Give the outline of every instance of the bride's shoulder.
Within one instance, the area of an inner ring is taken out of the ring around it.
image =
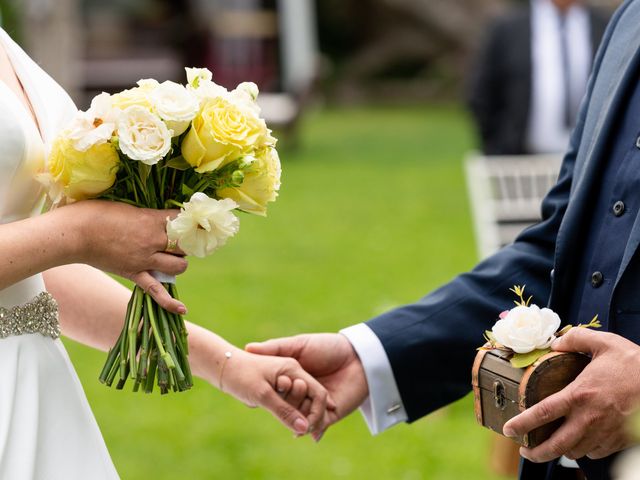
[[[44,103],[49,122],[54,128],[61,125],[68,123],[77,111],[77,107],[65,89],[54,79],[35,61],[24,51],[22,47],[11,38],[6,31],[0,28],[0,36],[2,36],[2,43],[8,48],[12,50],[14,57],[18,57],[22,68],[26,69],[27,79],[31,84],[29,90],[35,90]]]

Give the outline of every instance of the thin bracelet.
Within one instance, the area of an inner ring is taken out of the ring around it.
[[[224,359],[220,372],[219,387],[220,391],[224,392],[223,385],[223,376],[226,365],[228,361],[228,360],[232,358],[232,352],[227,350],[224,354],[225,359]]]

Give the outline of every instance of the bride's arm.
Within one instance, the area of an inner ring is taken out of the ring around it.
[[[46,214],[6,224],[0,225],[0,250],[3,254],[0,259],[0,290],[32,275],[57,266],[73,263],[86,263],[133,280],[150,293],[159,304],[176,313],[185,305],[173,299],[147,271],[156,270],[171,274],[181,273],[187,268],[186,260],[163,252],[167,244],[165,218],[173,212],[135,208],[124,204],[91,200],[60,208]]]
[[[287,426],[298,434],[323,427],[327,402],[325,389],[292,359],[275,357],[264,357],[247,353],[210,331],[191,323],[187,323],[191,367],[194,374],[204,379],[217,388],[221,387],[221,375],[224,371],[223,386],[226,391],[250,406],[262,406],[270,411]],[[54,268],[44,273],[47,289],[59,303],[61,328],[64,335],[82,343],[106,351],[114,344],[122,327],[130,294],[129,290],[102,272],[87,265],[76,264]],[[292,379],[292,385],[301,387],[285,400],[275,391],[282,377]],[[302,407],[306,396],[312,400],[310,410],[308,404]],[[300,408],[310,411],[306,419]],[[232,353],[231,359],[225,356],[226,351]]]

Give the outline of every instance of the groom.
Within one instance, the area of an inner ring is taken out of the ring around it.
[[[334,422],[360,406],[374,434],[401,422],[412,422],[470,392],[470,371],[476,348],[483,340],[483,331],[491,327],[498,312],[511,302],[509,287],[524,283],[537,302],[547,301],[566,323],[584,323],[598,313],[604,332],[573,329],[553,347],[559,350],[588,352],[593,361],[571,385],[505,424],[504,434],[519,435],[561,416],[567,418],[561,428],[547,441],[533,449],[520,449],[525,459],[521,466],[521,479],[586,478],[590,480],[607,479],[614,454],[631,445],[622,427],[640,399],[640,274],[640,104],[640,0],[627,0],[612,18],[595,61],[589,87],[556,185],[542,202],[543,221],[522,233],[516,241],[485,261],[414,304],[397,309],[337,334],[305,335],[248,345],[250,352],[293,356],[328,388],[338,406]],[[571,463],[567,458],[576,459],[582,471],[567,468]]]

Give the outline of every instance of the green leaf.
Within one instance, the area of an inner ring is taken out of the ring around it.
[[[190,198],[195,192],[195,190],[185,184],[182,184],[181,188],[182,192],[182,194]]]
[[[540,349],[527,353],[519,354],[521,353],[514,353],[514,354],[510,361],[512,366],[515,368],[525,368],[531,365],[536,362],[539,358],[548,353],[552,351],[549,347],[545,349]]]
[[[147,178],[148,178],[151,171],[151,166],[145,164],[141,162],[140,162],[138,167],[139,169],[140,178],[143,184],[146,183]]]
[[[490,330],[486,330],[484,334],[486,340],[492,344],[492,345],[496,343],[496,340],[494,335],[492,331]]]
[[[565,334],[572,328],[573,328],[573,325],[566,325],[556,333],[556,336],[561,336]]]
[[[169,160],[166,164],[166,166],[177,170],[184,171],[189,169],[192,168],[190,164],[185,160],[183,156],[178,156]]]

